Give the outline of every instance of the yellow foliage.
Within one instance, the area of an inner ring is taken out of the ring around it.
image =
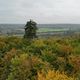
[[[33,43],[33,45],[35,45],[37,47],[41,47],[45,45],[44,42],[44,40],[40,39],[39,40],[35,40]]]
[[[77,80],[71,77],[67,77],[69,76],[65,75],[64,71],[63,73],[58,72],[60,71],[55,71],[53,70],[52,72],[50,69],[46,75],[42,70],[42,72],[38,72],[38,80]]]
[[[0,49],[2,49],[6,46],[5,42],[0,42]]]

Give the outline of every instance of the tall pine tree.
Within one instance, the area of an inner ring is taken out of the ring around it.
[[[27,38],[32,39],[37,37],[36,34],[37,27],[37,23],[31,20],[27,22],[25,26],[25,31],[24,38]]]

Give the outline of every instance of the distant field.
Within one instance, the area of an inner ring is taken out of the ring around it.
[[[70,29],[66,29],[62,28],[64,29],[59,29],[47,28],[39,28],[37,32],[48,32],[52,31],[50,32],[54,31],[52,32],[58,31],[56,32],[60,31],[58,32],[63,31],[68,31]]]
[[[37,32],[41,34],[42,32],[42,34],[45,33],[49,33],[50,32],[54,34],[55,32],[58,33],[60,33],[58,32],[65,34],[62,32],[67,32],[68,30],[71,31],[69,30],[76,32],[80,32],[80,24],[38,24],[37,26],[38,28]],[[25,33],[24,28],[25,24],[0,24],[0,35],[24,35],[24,31]]]

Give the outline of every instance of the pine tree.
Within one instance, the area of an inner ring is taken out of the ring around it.
[[[37,37],[36,34],[37,27],[37,23],[31,20],[27,22],[25,26],[25,33],[24,38],[27,38],[32,39]]]

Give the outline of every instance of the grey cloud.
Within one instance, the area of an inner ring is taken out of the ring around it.
[[[80,23],[80,0],[0,0],[0,23],[25,23],[29,18],[30,20],[30,18],[35,20],[39,22],[37,23]]]

